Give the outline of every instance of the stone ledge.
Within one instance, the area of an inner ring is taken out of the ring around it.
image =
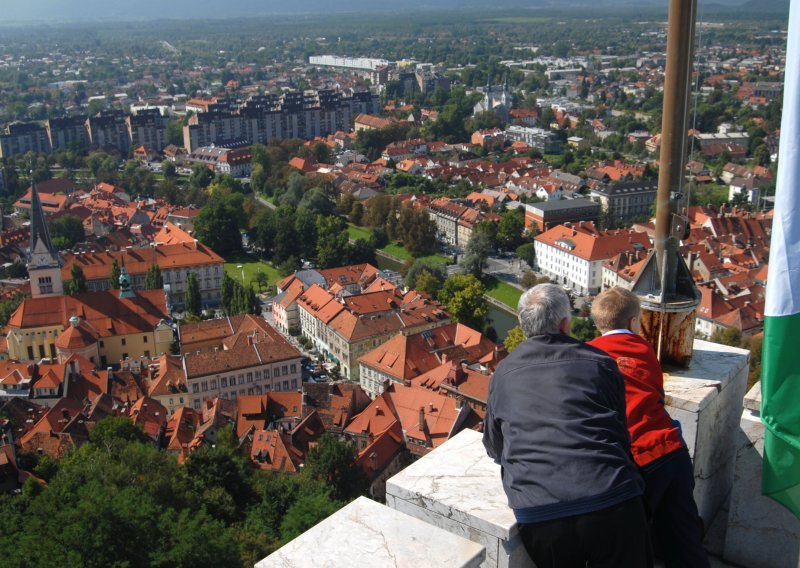
[[[360,497],[285,545],[271,555],[257,563],[255,568],[336,568],[346,566],[365,568],[383,568],[389,566],[423,568],[438,568],[444,566],[459,568],[477,568],[485,558],[484,547],[366,498]]]

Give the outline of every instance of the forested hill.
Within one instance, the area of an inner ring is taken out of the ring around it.
[[[3,0],[3,21],[8,22],[47,22],[101,20],[137,20],[203,18],[213,19],[275,15],[279,14],[314,15],[334,13],[368,13],[413,11],[486,10],[486,3],[482,0],[398,0],[388,3],[379,3],[372,0],[309,0],[296,4],[275,0],[233,0],[223,4],[216,0],[177,0],[165,3],[158,0],[140,0],[136,2],[109,2],[105,0]],[[492,5],[492,10],[551,8],[564,8],[589,5],[605,7],[636,6],[666,7],[666,0],[548,0],[496,0]],[[747,0],[714,0],[714,5],[739,6]]]

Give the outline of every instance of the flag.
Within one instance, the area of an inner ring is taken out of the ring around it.
[[[761,416],[765,429],[762,481],[762,493],[781,503],[800,518],[800,0],[791,0],[790,8],[778,169],[766,299],[762,361],[762,393]]]

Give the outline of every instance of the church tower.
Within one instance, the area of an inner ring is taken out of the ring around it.
[[[35,183],[32,184],[30,219],[30,244],[27,267],[30,279],[32,296],[35,297],[63,295],[63,284],[61,274],[61,266],[60,259],[52,244],[38,191]]]

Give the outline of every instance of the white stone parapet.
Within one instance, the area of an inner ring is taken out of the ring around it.
[[[442,567],[475,568],[484,560],[485,552],[482,546],[408,516],[364,497],[360,497],[256,564],[256,568],[336,568],[347,567],[370,568],[438,568]]]
[[[745,397],[740,427],[737,431],[736,446],[737,451],[733,489],[731,495],[723,555],[724,560],[743,566],[757,566],[761,568],[795,568],[800,566],[800,520],[775,501],[761,494],[761,487],[765,428],[760,418],[761,390],[758,382]]]
[[[507,503],[500,476],[500,466],[488,457],[484,448],[481,434],[472,430],[465,430],[387,481],[386,498],[388,506],[482,545],[486,548],[486,558],[482,567],[534,567],[521,543],[515,518]]]
[[[681,423],[682,433],[694,463],[695,483],[695,500],[706,527],[710,525],[724,504],[731,490],[736,453],[735,442],[747,383],[749,351],[695,339],[693,357],[689,370],[668,370],[665,374],[665,400],[669,414]],[[722,551],[712,550],[716,554]]]
[[[480,433],[466,430],[387,481],[387,504],[391,507],[486,546],[485,567],[531,567],[532,563],[521,545],[513,513],[509,508],[500,478],[500,468],[486,454]],[[694,498],[707,525],[720,510],[731,490],[735,452],[734,441],[741,413],[749,360],[748,351],[697,340],[694,345],[694,355],[690,369],[670,371],[665,378],[666,401],[670,414],[681,422],[684,436],[694,461],[696,489]]]

